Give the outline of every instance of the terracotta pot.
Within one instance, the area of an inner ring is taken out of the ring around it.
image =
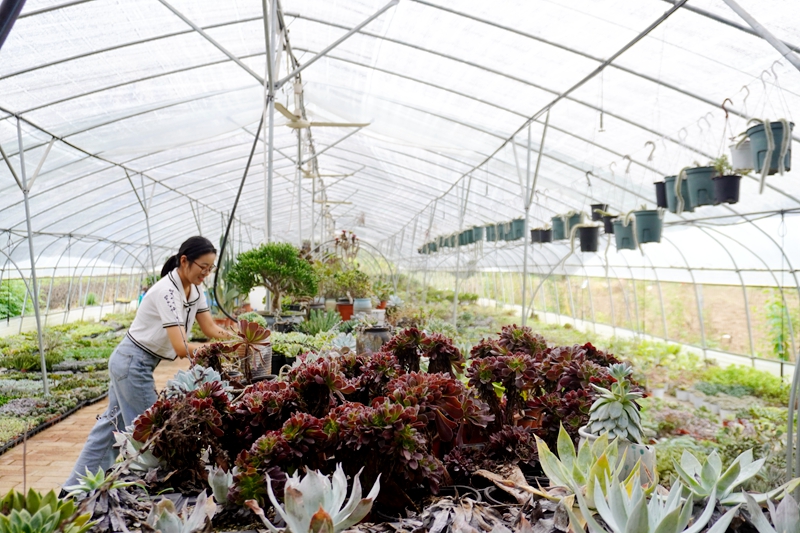
[[[383,300],[382,299],[377,307],[377,309],[386,309],[388,304],[388,301]]]
[[[219,326],[226,327],[231,327],[235,325],[234,321],[226,317],[222,317],[222,318],[215,317],[214,320],[215,324]]]
[[[347,321],[351,319],[353,314],[353,303],[345,303],[337,302],[337,309],[343,321]]]

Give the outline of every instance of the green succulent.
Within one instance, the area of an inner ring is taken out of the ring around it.
[[[797,503],[791,495],[787,494],[781,503],[775,508],[774,504],[768,500],[770,513],[774,527],[770,524],[764,515],[760,506],[752,496],[746,493],[743,493],[751,519],[752,524],[755,526],[759,533],[800,533],[800,510]]]
[[[308,319],[298,325],[298,329],[303,333],[310,335],[315,335],[321,332],[329,332],[341,323],[341,315],[335,311],[311,310]]]
[[[0,533],[51,533],[57,531],[65,533],[83,533],[92,527],[96,522],[89,522],[91,514],[76,515],[76,504],[70,500],[59,500],[52,490],[44,496],[30,488],[26,496],[11,490],[0,502]]]
[[[680,463],[674,462],[675,469],[681,482],[685,487],[684,492],[686,496],[690,494],[699,499],[703,499],[715,494],[723,505],[732,505],[745,503],[744,494],[732,492],[735,489],[760,472],[766,459],[754,460],[752,450],[748,450],[739,455],[723,473],[722,461],[717,452],[712,452],[702,464],[694,455],[687,450],[682,455]],[[786,492],[791,492],[800,485],[800,478],[796,478],[767,493],[750,495],[758,502],[764,502],[777,497]]]
[[[628,377],[632,372],[632,368],[622,363],[611,365],[609,374],[618,381],[611,385],[611,390],[592,384],[599,396],[590,409],[590,417],[587,429],[592,435],[600,435],[607,432],[613,437],[623,438],[635,443],[641,443],[643,432],[637,402],[643,395],[639,392],[631,391]]]
[[[605,480],[618,478],[624,465],[624,459],[619,455],[618,443],[616,439],[609,443],[608,434],[604,434],[591,443],[584,441],[578,446],[577,454],[571,438],[561,424],[557,444],[558,457],[555,456],[544,441],[536,437],[539,460],[542,468],[552,485],[566,487],[576,493],[585,491],[590,506],[594,506],[595,492],[595,480],[603,480],[600,486],[605,487]]]
[[[211,520],[215,514],[217,509],[214,497],[207,497],[204,490],[198,497],[197,501],[191,513],[187,512],[186,508],[179,514],[172,501],[166,498],[163,499],[153,506],[146,520],[147,524],[154,530],[163,533],[195,533],[209,530]]]
[[[113,478],[108,480],[102,467],[98,467],[98,472],[92,475],[87,466],[86,471],[86,475],[79,475],[78,484],[64,487],[64,490],[68,491],[68,497],[74,497],[83,494],[92,492],[98,489],[104,488],[111,490],[128,487],[133,485],[142,484],[142,482],[123,482]]]
[[[646,492],[642,489],[637,469],[635,474],[628,482],[622,483],[612,480],[607,481],[605,489],[606,497],[599,496],[595,501],[598,513],[609,529],[603,528],[593,516],[586,500],[580,493],[575,493],[579,506],[591,533],[697,533],[703,531],[711,518],[716,506],[716,500],[714,492],[710,497],[701,516],[697,518],[691,526],[687,527],[692,518],[693,500],[691,495],[684,501],[681,496],[682,488],[679,482],[675,484],[667,497],[653,496],[648,502]],[[721,517],[706,533],[724,533],[738,509],[738,505]],[[584,531],[572,509],[566,508],[575,531]],[[602,494],[602,487],[599,479],[595,479],[595,494]]]

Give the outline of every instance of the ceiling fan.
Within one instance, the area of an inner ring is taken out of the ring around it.
[[[275,102],[275,108],[290,121],[285,124],[292,129],[303,129],[311,127],[357,127],[359,128],[369,126],[370,123],[341,123],[308,121],[298,114],[291,113],[288,109],[279,102]]]

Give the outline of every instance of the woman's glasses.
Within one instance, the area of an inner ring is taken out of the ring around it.
[[[215,272],[216,268],[216,266],[215,265],[205,266],[195,262],[196,261],[192,261],[190,262],[197,266],[201,268],[201,272],[206,273],[206,274]]]

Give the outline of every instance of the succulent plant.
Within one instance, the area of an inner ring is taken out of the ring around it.
[[[239,473],[235,466],[230,472],[218,466],[213,466],[207,465],[206,469],[208,473],[208,483],[217,502],[224,505],[228,501],[228,497],[230,490],[233,486],[234,476]]]
[[[166,390],[167,397],[173,397],[182,395],[199,389],[203,384],[212,383],[218,383],[225,390],[231,390],[227,382],[223,380],[219,372],[211,368],[207,368],[195,363],[189,370],[179,370],[175,375],[173,379],[167,381]]]
[[[527,408],[536,412],[540,423],[538,434],[551,448],[556,446],[561,424],[562,424],[574,442],[578,440],[580,428],[586,425],[589,419],[589,412],[593,399],[591,392],[583,389],[561,392],[553,392],[531,398],[527,403]]]
[[[751,523],[755,526],[759,533],[800,533],[800,509],[794,498],[788,493],[781,502],[776,508],[771,500],[767,500],[773,525],[770,525],[763,513],[761,507],[751,495],[744,493],[747,508],[751,519]]]
[[[518,326],[515,324],[503,327],[499,335],[497,346],[499,353],[496,355],[507,355],[517,353],[524,353],[528,355],[535,355],[539,352],[547,349],[547,344],[545,340],[542,336],[533,333],[532,329],[526,326]]]
[[[162,533],[194,533],[204,531],[216,512],[216,504],[213,497],[207,497],[205,491],[201,492],[191,513],[187,515],[186,511],[178,514],[172,501],[166,498],[161,500],[153,506],[146,522],[151,528]]]
[[[260,348],[267,346],[269,343],[268,339],[271,333],[271,331],[255,322],[249,322],[245,320],[239,320],[237,325],[236,334],[238,340],[231,345],[231,349],[240,361],[243,375],[248,384],[252,382],[252,365],[251,361],[252,357],[261,357]]]
[[[389,299],[387,303],[387,307],[399,308],[403,306],[404,302],[401,298],[396,295],[390,295]]]
[[[646,492],[642,489],[637,470],[632,479],[625,483],[620,483],[616,479],[607,480],[605,489],[606,497],[602,496],[603,488],[599,479],[594,479],[597,511],[609,529],[603,528],[592,515],[586,500],[580,492],[576,493],[580,509],[591,533],[699,533],[703,531],[711,518],[715,508],[716,500],[713,493],[709,499],[702,514],[688,527],[692,518],[693,498],[682,500],[680,483],[675,484],[667,497],[654,496],[648,502]],[[725,533],[739,506],[722,515],[706,533]],[[566,507],[575,531],[582,531],[584,527],[571,509]]]
[[[134,439],[132,434],[128,432],[115,432],[114,435],[116,443],[120,450],[120,454],[124,462],[128,462],[128,469],[145,473],[153,469],[164,465],[164,463],[160,460],[149,450],[142,451],[144,444]]]
[[[331,479],[317,471],[309,470],[302,479],[297,472],[286,481],[284,492],[284,507],[280,505],[273,491],[271,479],[268,479],[269,498],[276,512],[287,525],[287,529],[293,533],[338,533],[358,523],[370,512],[372,505],[380,490],[380,479],[376,480],[368,495],[362,499],[362,491],[358,474],[354,477],[352,490],[346,504],[347,494],[347,480],[339,463]],[[255,500],[249,500],[245,503],[261,520],[271,533],[278,533],[278,529],[267,519],[262,509]]]
[[[339,351],[344,353],[346,348],[346,352],[355,352],[357,349],[357,345],[355,337],[350,333],[339,333],[331,342],[332,347]]]
[[[82,533],[90,529],[96,522],[88,522],[91,517],[90,513],[78,515],[75,503],[71,500],[59,500],[52,490],[43,496],[31,488],[27,494],[19,493],[11,489],[0,502],[0,533],[52,533],[56,531],[64,533]]]
[[[62,488],[69,493],[66,495],[71,498],[90,493],[101,488],[105,488],[108,490],[113,490],[127,487],[143,483],[139,481],[129,482],[121,482],[114,476],[106,476],[105,471],[99,466],[96,473],[92,473],[87,466],[85,475],[78,475],[78,484],[64,487]]]
[[[390,339],[382,348],[383,352],[390,353],[396,357],[398,362],[403,369],[408,372],[420,372],[420,360],[423,354],[422,345],[427,336],[420,330],[412,327],[403,330]]]
[[[300,365],[292,370],[289,374],[288,379],[299,395],[305,411],[317,417],[324,417],[333,406],[345,400],[344,395],[353,393],[357,390],[355,384],[344,377],[341,371],[339,362],[335,358],[321,357],[313,362]]]
[[[223,372],[222,362],[228,360],[231,350],[228,344],[218,342],[203,345],[195,351],[191,358],[193,364],[212,369],[219,373]]]
[[[637,402],[643,395],[639,392],[632,391],[628,379],[633,369],[622,363],[611,365],[610,374],[617,381],[608,389],[592,384],[592,386],[600,395],[591,407],[589,422],[587,429],[591,434],[598,435],[606,432],[615,437],[623,438],[635,443],[640,443],[643,433]]]
[[[600,487],[605,488],[605,481],[611,479],[617,480],[624,465],[619,453],[618,444],[616,439],[609,443],[608,434],[604,434],[590,444],[587,440],[583,442],[578,446],[577,454],[571,438],[562,425],[559,432],[558,445],[558,458],[552,452],[545,442],[537,437],[537,449],[540,463],[545,474],[553,485],[566,487],[577,494],[585,492],[589,507],[594,507],[595,498],[595,480],[602,480]]]
[[[465,361],[460,351],[453,343],[452,339],[438,333],[433,333],[425,338],[422,344],[423,354],[429,358],[428,373],[447,373],[454,377],[456,373],[461,374],[463,371]]]
[[[686,450],[682,454],[680,463],[673,461],[678,477],[685,487],[684,491],[685,495],[691,494],[698,499],[704,499],[715,493],[723,505],[730,505],[746,503],[743,494],[732,491],[761,471],[766,459],[754,460],[752,450],[747,450],[741,454],[723,471],[722,461],[717,452],[713,451],[702,464],[697,459],[690,451]],[[767,493],[750,495],[758,502],[763,502],[777,497],[785,492],[791,492],[800,485],[800,478],[796,478]]]
[[[522,351],[511,355],[474,359],[467,373],[469,384],[477,390],[482,400],[486,401],[495,417],[493,426],[494,430],[504,423],[513,426],[514,416],[520,412],[524,403],[522,392],[535,387],[539,379],[535,369],[535,359]],[[495,385],[502,386],[505,390],[505,407],[503,411],[496,396]]]

